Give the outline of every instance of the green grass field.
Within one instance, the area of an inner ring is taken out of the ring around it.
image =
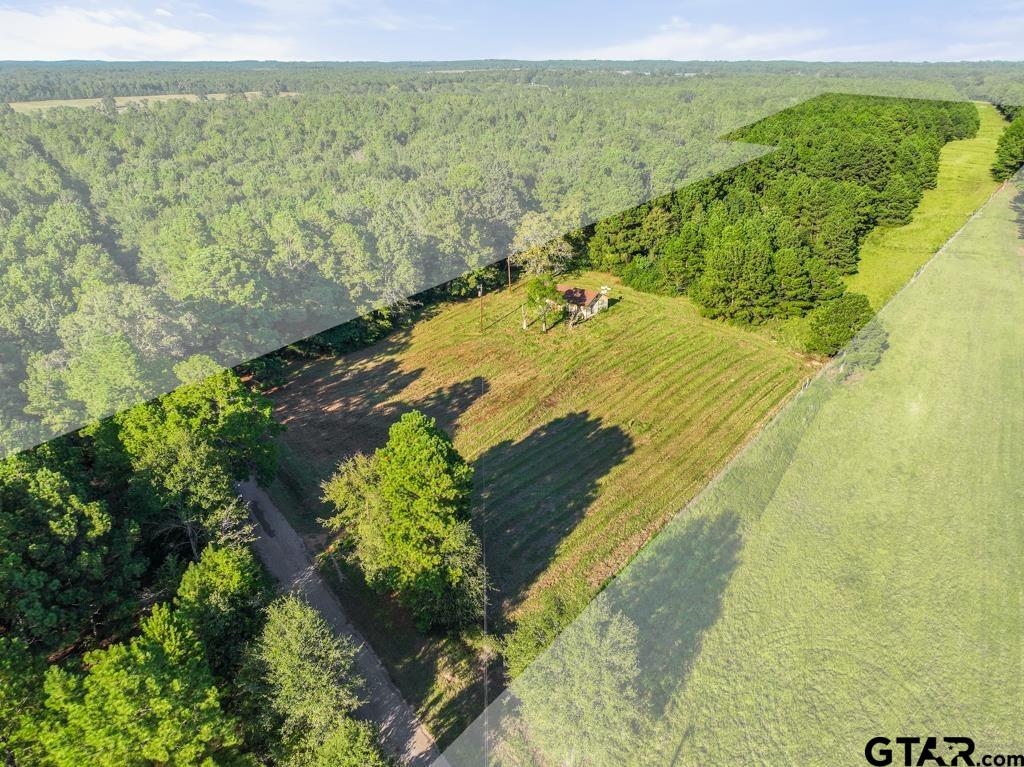
[[[865,764],[864,747],[873,737],[936,736],[942,762],[918,761],[919,747],[909,764],[953,764],[943,737],[972,737],[977,765],[985,755],[1024,753],[1024,515],[1024,175],[1021,185],[1005,187],[877,318],[889,343],[873,366],[838,360],[788,405],[710,487],[650,543],[566,632],[509,689],[525,706],[497,705],[443,755],[453,767],[477,766],[485,733],[492,765],[531,763],[514,760],[522,732],[553,732],[587,745],[588,765],[798,765],[806,767]],[[635,641],[608,643],[602,614],[622,614],[636,625]],[[620,689],[642,690],[628,718],[605,704]],[[615,730],[629,732],[631,748],[606,736]],[[894,745],[895,764],[903,764],[902,747]]]
[[[500,632],[504,619],[543,587],[583,583],[591,592],[618,569],[705,484],[817,366],[755,334],[701,318],[689,300],[636,293],[603,274],[583,274],[572,281],[587,286],[613,285],[614,304],[607,312],[572,330],[562,323],[543,335],[536,323],[525,333],[520,327],[522,288],[485,297],[485,332],[480,334],[478,303],[466,302],[440,307],[409,329],[367,350],[340,359],[315,361],[293,370],[290,382],[273,396],[278,417],[286,424],[284,472],[270,492],[315,549],[327,543],[315,519],[326,512],[315,500],[321,482],[345,456],[382,444],[388,427],[405,409],[416,407],[438,418],[476,470],[475,515],[485,540],[488,568],[496,587],[492,616]],[[394,607],[366,592],[355,573],[338,574],[330,563],[323,569],[336,581],[347,608],[442,743],[481,710],[477,640],[421,638]]]
[[[19,102],[10,102],[10,106],[17,112],[26,113],[59,107],[86,108],[98,108],[101,104],[102,98],[79,98],[81,99],[43,100]],[[118,108],[124,108],[134,104],[139,104],[178,100],[193,101],[198,101],[199,97],[194,94],[161,94],[144,96],[121,96],[113,97]],[[224,93],[207,94],[206,98],[212,100],[224,100],[228,94]],[[263,95],[256,91],[244,93],[247,98],[254,98]],[[297,95],[293,93],[283,93],[279,95]]]
[[[664,605],[689,604],[672,627],[641,626],[641,636],[691,637],[685,654],[646,667],[642,674],[669,686],[665,729],[676,764],[861,764],[865,741],[878,734],[966,735],[975,738],[979,753],[1024,752],[1020,737],[1024,713],[1024,621],[1022,594],[1024,422],[1024,194],[1008,187],[880,316],[890,343],[876,368],[840,383],[823,377],[799,398],[732,469],[736,473],[666,534],[664,547],[648,547],[631,582],[659,584],[639,610],[664,614]],[[658,575],[658,567],[681,560],[690,564]],[[665,650],[648,648],[646,659],[665,656]]]
[[[977,103],[982,125],[974,138],[950,142],[941,149],[939,173],[936,187],[925,191],[910,224],[899,227],[881,227],[871,232],[862,244],[858,272],[846,279],[848,289],[866,295],[875,309],[879,308],[901,288],[910,278],[968,219],[998,187],[990,172],[998,139],[1007,124],[992,104]]]

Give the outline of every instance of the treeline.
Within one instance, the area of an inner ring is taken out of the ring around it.
[[[175,93],[205,94],[214,93],[240,93],[250,91],[277,92],[302,89],[323,89],[323,82],[331,67],[312,64],[287,64],[275,62],[209,62],[197,63],[175,62],[135,62],[128,64],[112,62],[71,62],[49,63],[6,62],[0,65],[0,100],[7,101],[55,100],[115,96],[142,96]]]
[[[901,79],[905,81],[947,85],[950,96],[1019,104],[1024,102],[1024,87],[1020,86],[1024,65],[1012,62],[913,63],[858,63],[659,61],[566,61],[532,62],[511,60],[375,63],[241,61],[237,62],[0,62],[0,102],[190,93],[194,94],[291,91],[314,92],[338,91],[363,92],[384,83],[412,90],[471,78],[523,82],[558,79],[584,82],[593,77],[622,72],[656,78],[700,75],[707,77],[763,76],[768,77],[810,77],[843,81],[855,79]]]
[[[1024,106],[999,104],[999,111],[1011,122],[1000,137],[997,147],[996,156],[992,169],[993,175],[997,180],[1005,180],[1011,178],[1024,164]]]
[[[1024,106],[1004,103],[997,103],[996,107],[998,110],[1007,120],[1012,121],[1021,114],[1024,113]]]
[[[277,765],[293,767],[385,765],[373,727],[352,717],[362,698],[353,645],[338,639],[315,611],[293,596],[274,599],[269,582],[247,545],[253,539],[248,511],[235,490],[235,482],[252,477],[268,482],[276,470],[275,425],[268,402],[228,371],[213,372],[208,360],[194,359],[180,372],[189,383],[165,396],[0,462],[0,758],[13,767],[78,767],[82,765]]]
[[[935,185],[940,149],[945,142],[974,135],[980,123],[972,104],[832,95],[825,95],[773,116],[728,137],[778,148],[764,157],[597,224],[586,239],[586,257],[592,266],[619,274],[631,286],[650,291],[689,294],[708,316],[755,324],[772,320],[808,316],[807,349],[819,353],[834,354],[872,314],[865,297],[846,293],[840,277],[857,271],[859,245],[872,227],[907,223],[924,190]]]

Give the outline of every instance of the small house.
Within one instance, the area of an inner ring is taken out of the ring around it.
[[[585,320],[608,308],[608,296],[610,289],[605,285],[599,290],[590,290],[568,285],[559,284],[555,287],[562,295],[568,308],[571,318]]]

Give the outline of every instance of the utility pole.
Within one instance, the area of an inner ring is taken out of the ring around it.
[[[483,300],[484,288],[482,282],[478,286],[478,300],[480,307],[480,332],[482,335],[484,328],[484,311]]]
[[[508,289],[510,292],[512,288],[511,273],[511,261],[509,257],[506,260],[508,279]]]

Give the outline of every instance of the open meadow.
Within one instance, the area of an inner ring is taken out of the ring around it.
[[[1024,182],[1005,185],[882,311],[841,356],[794,399],[696,500],[666,526],[472,727],[443,756],[454,767],[473,767],[486,742],[491,764],[516,764],[518,734],[529,731],[553,764],[575,744],[586,743],[588,763],[604,765],[831,765],[863,763],[866,744],[874,737],[937,736],[940,761],[914,758],[913,763],[960,764],[942,737],[974,739],[974,764],[1013,764],[999,755],[1019,755],[1024,699],[1022,583],[1024,423]],[[632,631],[611,635],[608,615],[630,623]],[[606,733],[631,732],[627,743]]]
[[[560,323],[544,335],[536,322],[525,332],[520,325],[521,286],[484,296],[483,333],[476,300],[435,307],[411,327],[362,352],[295,365],[288,383],[273,396],[277,418],[287,425],[283,471],[270,493],[315,550],[328,542],[316,519],[328,511],[316,501],[320,484],[346,456],[382,445],[389,425],[404,411],[416,407],[437,418],[475,469],[474,518],[485,543],[488,570],[494,582],[491,617],[500,632],[507,617],[544,588],[595,589],[630,559],[661,525],[706,483],[818,365],[755,334],[701,317],[688,299],[643,294],[621,286],[606,274],[587,273],[571,278],[574,285],[612,285],[611,309],[574,329]],[[472,641],[419,636],[395,608],[365,593],[355,572],[347,571],[339,586],[345,606],[442,744],[481,709],[482,694]],[[338,574],[330,564],[324,568],[329,578]]]
[[[560,323],[545,335],[535,322],[527,332],[519,327],[523,286],[485,296],[481,331],[480,301],[466,301],[428,308],[416,323],[371,348],[339,358],[293,363],[288,383],[273,395],[277,417],[285,423],[283,471],[270,492],[314,551],[330,550],[331,542],[318,521],[330,511],[317,501],[320,485],[343,458],[383,445],[389,426],[407,409],[418,408],[437,418],[475,469],[474,520],[483,540],[492,584],[489,636],[501,635],[509,628],[508,619],[535,606],[543,593],[589,596],[620,570],[675,513],[694,497],[800,385],[818,370],[818,362],[791,353],[782,338],[703,319],[689,299],[637,293],[603,272],[574,275],[571,281],[585,288],[613,285],[611,309],[574,330]],[[419,635],[402,611],[368,591],[357,571],[337,557],[328,557],[324,568],[345,606],[442,745],[450,740],[484,704],[483,673],[495,645],[479,632],[445,637]],[[891,297],[996,188],[987,168],[1004,121],[990,105],[979,105],[982,126],[975,138],[951,142],[942,151],[937,186],[926,193],[910,224],[876,230],[864,244],[859,272],[848,280],[850,289],[866,293],[876,309]],[[698,608],[694,620],[708,617]]]

